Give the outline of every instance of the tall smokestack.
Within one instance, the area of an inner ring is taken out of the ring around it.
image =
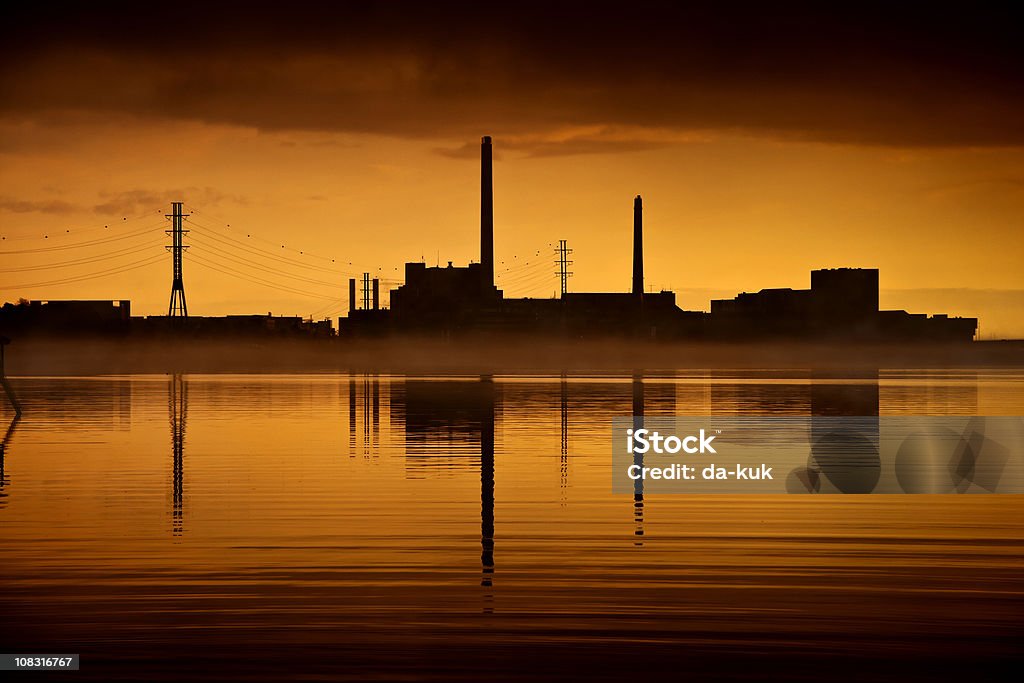
[[[356,294],[356,280],[353,278],[349,278],[349,312],[355,311],[357,307]]]
[[[642,225],[642,200],[640,195],[637,195],[634,200],[633,254],[633,268],[632,293],[637,295],[642,294],[644,290],[643,279],[643,248]]]
[[[481,193],[480,258],[483,287],[488,289],[494,286],[493,246],[493,194],[492,171],[492,145],[490,136],[483,136],[481,146]]]
[[[379,310],[379,278],[373,278],[372,283],[372,310]]]

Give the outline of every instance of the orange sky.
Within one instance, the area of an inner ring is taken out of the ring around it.
[[[82,44],[57,28],[46,40],[7,49],[0,77],[0,217],[0,298],[131,298],[136,314],[165,314],[170,285],[170,257],[161,258],[162,215],[174,199],[195,207],[193,245],[184,265],[189,313],[335,314],[344,308],[348,274],[369,271],[397,281],[407,260],[462,264],[478,257],[478,137],[495,136],[495,254],[498,283],[511,296],[550,296],[556,289],[553,247],[562,238],[575,250],[571,291],[628,289],[632,195],[644,195],[647,285],[675,290],[684,309],[707,309],[709,299],[767,287],[807,287],[812,267],[880,267],[883,307],[981,316],[981,337],[1024,336],[1024,158],[1019,89],[1003,78],[1020,53],[981,49],[972,43],[938,46],[919,41],[917,52],[867,51],[820,41],[783,49],[758,34],[768,66],[714,52],[709,40],[679,55],[669,41],[620,62],[589,48],[602,34],[573,36],[560,51],[514,23],[485,49],[470,40],[473,25],[447,27],[453,38],[441,48],[421,22],[368,42],[332,40],[330,30],[284,38],[269,48],[243,37],[220,49],[212,28],[174,60],[153,47]],[[149,233],[72,250],[52,247],[140,232]],[[130,267],[152,256],[153,264],[104,277],[77,280],[104,270]],[[285,257],[287,262],[221,240],[226,236]],[[253,281],[261,278],[304,292],[282,291]],[[947,47],[948,63],[933,56]]]

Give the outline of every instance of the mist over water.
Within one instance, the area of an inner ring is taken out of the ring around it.
[[[761,666],[793,678],[931,678],[935,670],[975,675],[1021,659],[1024,527],[1020,496],[844,496],[614,495],[610,481],[611,417],[691,415],[1024,415],[1024,371],[986,368],[915,371],[712,371],[460,376],[342,374],[274,375],[138,375],[95,377],[16,377],[12,380],[26,411],[4,438],[0,499],[0,649],[11,652],[80,652],[82,680],[185,680],[197,670],[219,679],[430,678],[442,680],[612,678],[754,677]]]
[[[467,336],[446,339],[439,336],[347,339],[308,339],[281,337],[238,337],[196,336],[101,338],[24,338],[15,340],[6,351],[8,375],[120,375],[140,373],[280,373],[365,372],[420,375],[497,373],[534,374],[585,373],[630,374],[638,369],[664,373],[678,369],[696,373],[709,368],[727,371],[734,369],[816,370],[874,372],[881,368],[1024,368],[1024,341],[949,344],[864,344],[835,342],[821,343],[774,340],[746,343],[682,343],[620,338],[575,339],[531,335]]]

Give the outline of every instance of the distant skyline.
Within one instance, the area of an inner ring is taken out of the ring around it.
[[[912,5],[898,10],[868,3],[846,9],[791,5],[740,12],[640,2],[623,5],[576,3],[466,7],[376,2],[324,11],[292,2],[285,16],[277,5],[230,4],[217,10],[187,3],[155,9],[116,4],[54,13],[31,8],[10,12],[11,39],[0,47],[0,236],[0,252],[108,235],[120,219],[152,212],[155,238],[138,251],[96,262],[130,240],[76,250],[0,255],[0,298],[131,298],[138,314],[164,314],[170,291],[171,257],[111,277],[31,288],[9,286],[68,279],[160,255],[160,215],[176,200],[198,209],[194,220],[245,240],[243,233],[286,245],[288,258],[337,269],[337,289],[295,281],[293,287],[335,297],[339,305],[261,286],[258,268],[219,257],[199,233],[184,265],[190,314],[335,312],[345,306],[347,272],[369,271],[397,280],[407,260],[462,264],[477,257],[479,137],[494,136],[495,254],[498,283],[511,296],[548,296],[557,291],[553,249],[562,238],[575,250],[571,290],[627,290],[630,284],[631,202],[636,193],[645,197],[646,285],[677,290],[682,308],[705,309],[710,298],[768,287],[806,287],[813,267],[879,267],[883,307],[979,316],[982,336],[1024,336],[1024,58],[1008,7]],[[503,280],[503,267],[527,260],[535,266]],[[189,261],[192,256],[219,264],[219,271]],[[230,266],[251,277],[242,280],[222,272]],[[333,282],[336,276],[320,269],[312,277]]]

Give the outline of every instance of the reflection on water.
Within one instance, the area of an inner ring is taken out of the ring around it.
[[[479,402],[480,408],[480,452],[481,512],[481,556],[482,574],[481,585],[487,587],[491,586],[495,566],[494,557],[494,544],[495,526],[494,511],[495,465],[494,461],[495,451],[495,387],[491,377],[483,377],[480,382],[481,394]]]
[[[184,457],[184,451],[187,407],[188,403],[187,394],[188,385],[182,375],[176,374],[170,377],[168,401],[173,458],[172,489],[172,507],[173,531],[174,535],[181,535],[183,528]]]
[[[354,375],[348,379],[348,403],[349,453],[354,458],[356,454],[356,433],[360,433],[360,442],[359,453],[366,458],[379,456],[380,432],[381,381],[375,376],[366,375],[358,379]]]
[[[568,436],[569,430],[568,377],[563,373],[561,377],[560,386],[560,417],[561,421],[560,428],[560,487],[563,494],[562,501],[564,504],[564,490],[568,484],[569,454],[569,440]]]
[[[610,418],[633,414],[636,422],[675,415],[810,415],[818,468],[829,469],[830,443],[859,444],[857,477],[832,476],[838,487],[866,485],[879,442],[879,416],[898,414],[1024,415],[1024,374],[990,370],[975,372],[841,374],[722,372],[579,377],[193,376],[14,380],[26,410],[20,423],[11,422],[0,450],[0,650],[82,652],[82,680],[120,677],[177,680],[213,667],[218,678],[278,680],[297,677],[482,679],[487,678],[622,678],[642,667],[645,677],[749,676],[751,665],[776,667],[795,678],[860,677],[865,667],[884,677],[925,678],[937,665],[950,674],[1018,658],[1024,570],[1024,517],[1019,496],[646,496],[639,481],[631,499],[610,493]],[[833,416],[859,416],[857,434],[825,429]]]
[[[632,394],[632,412],[634,432],[644,427],[645,421],[645,395],[642,373],[634,373],[631,384]],[[633,502],[633,512],[635,525],[634,536],[636,536],[635,545],[642,547],[644,503],[644,482],[641,478],[634,481]],[[636,452],[633,458],[633,464],[641,468],[644,466],[644,458],[643,454]]]
[[[5,500],[7,495],[4,489],[9,483],[6,473],[5,466],[5,462],[8,445],[21,418],[20,414],[14,414],[10,419],[8,426],[0,443],[0,509],[7,505]]]
[[[813,372],[810,386],[811,442],[811,453],[808,465],[803,471],[810,486],[808,490],[818,493],[826,482],[834,486],[834,492],[849,494],[873,492],[881,475],[878,371],[853,374],[836,377],[835,373]],[[846,421],[837,429],[837,422],[831,417],[856,417],[856,420]]]
[[[480,478],[481,586],[493,586],[494,562],[494,474],[496,405],[498,392],[491,376],[481,376],[478,381],[435,381],[407,380],[391,390],[391,419],[404,424],[406,472],[413,476],[426,476],[431,470],[467,467],[467,460],[476,460]]]

